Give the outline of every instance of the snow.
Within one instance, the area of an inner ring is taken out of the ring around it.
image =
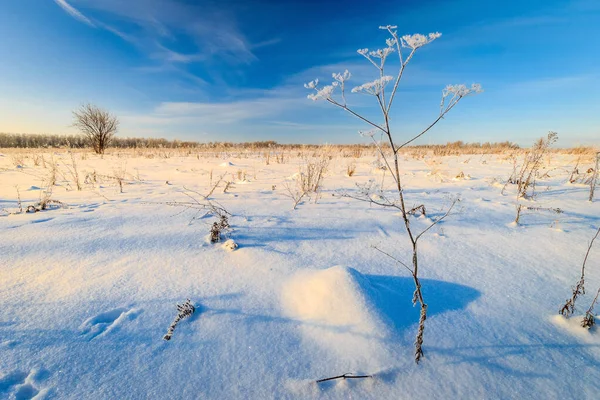
[[[568,319],[560,315],[556,315],[551,318],[551,320],[555,325],[580,338],[583,342],[591,343],[600,344],[600,337],[597,333],[597,325],[589,329],[581,327],[584,316],[582,315],[577,316],[573,316]]]
[[[591,249],[585,287],[591,292],[578,300],[578,315],[567,320],[556,315],[577,280],[588,243],[600,223],[600,201],[587,202],[588,186],[566,183],[577,156],[553,152],[545,165],[550,175],[539,180],[537,200],[525,203],[529,206],[561,208],[564,213],[524,210],[520,225],[509,226],[515,217],[515,200],[510,185],[506,195],[499,193],[513,166],[507,155],[401,156],[406,201],[413,207],[425,203],[428,215],[411,217],[411,224],[417,232],[442,215],[455,196],[462,198],[450,216],[423,236],[419,249],[423,292],[429,307],[424,339],[425,359],[417,366],[413,360],[413,344],[420,312],[411,302],[414,283],[405,269],[373,249],[372,245],[407,261],[411,251],[398,212],[337,195],[373,180],[391,190],[393,182],[389,175],[373,175],[374,153],[355,159],[356,174],[346,177],[347,159],[334,153],[320,195],[305,199],[295,211],[284,190],[286,178],[296,175],[306,159],[290,152],[283,164],[265,162],[260,153],[186,154],[149,158],[131,151],[75,157],[82,180],[89,173],[112,176],[116,165],[126,170],[122,194],[115,180],[106,179],[77,189],[63,165],[70,165],[70,155],[61,149],[52,152],[60,168],[51,198],[69,205],[35,213],[18,213],[17,184],[24,207],[38,202],[47,184],[49,168],[34,166],[29,156],[21,169],[11,164],[10,149],[0,153],[0,398],[248,398],[402,399],[421,398],[596,398],[600,387],[600,332],[577,326],[600,282],[600,246]],[[230,211],[231,239],[239,247],[229,252],[227,242],[212,244],[205,239],[215,218],[165,203],[190,201],[190,189],[206,195],[218,179],[217,167],[225,163],[253,178],[223,193],[224,181],[210,197]],[[170,342],[162,339],[176,314],[176,306],[189,298],[197,309],[192,316],[180,321]],[[314,382],[345,373],[368,375],[372,378]],[[452,179],[462,173],[471,179]]]

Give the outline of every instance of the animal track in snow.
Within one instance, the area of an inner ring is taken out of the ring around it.
[[[41,399],[45,397],[49,390],[48,388],[42,389],[38,387],[40,381],[42,381],[47,378],[48,374],[45,370],[32,369],[28,372],[22,371],[13,371],[0,378],[0,395],[8,395],[8,398],[18,400]]]
[[[86,335],[91,340],[103,336],[116,329],[123,323],[123,321],[135,319],[143,310],[132,308],[133,309],[117,308],[87,319],[80,327],[81,335]]]

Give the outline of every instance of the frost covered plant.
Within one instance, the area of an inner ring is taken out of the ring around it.
[[[541,138],[536,141],[531,149],[527,153],[521,166],[517,169],[516,158],[512,173],[502,190],[503,195],[508,184],[513,184],[517,186],[516,201],[516,217],[514,222],[518,224],[520,219],[521,213],[524,207],[520,202],[520,199],[534,199],[536,195],[536,188],[537,180],[540,175],[540,170],[542,167],[544,157],[547,153],[551,145],[555,143],[558,139],[558,133],[550,131],[546,138]]]
[[[600,289],[598,289],[594,298],[582,321],[581,326],[588,329],[592,328],[595,324],[595,317],[596,315],[594,311],[594,308],[597,302],[600,295]]]
[[[379,73],[374,80],[354,87],[351,93],[360,93],[374,97],[381,111],[381,120],[377,122],[364,116],[348,106],[346,99],[346,85],[351,76],[349,71],[333,75],[334,80],[330,85],[319,87],[319,81],[315,80],[304,85],[308,89],[315,91],[307,96],[313,101],[324,100],[346,111],[371,126],[372,130],[364,134],[372,139],[385,165],[386,170],[390,172],[394,181],[395,198],[388,198],[381,191],[374,193],[377,189],[374,183],[360,187],[357,195],[345,195],[353,198],[386,207],[392,207],[399,210],[412,247],[411,262],[407,263],[377,249],[407,269],[411,274],[415,286],[413,304],[420,304],[420,315],[418,331],[415,343],[415,362],[419,362],[423,356],[422,346],[425,323],[427,316],[427,305],[423,296],[419,274],[419,262],[417,244],[422,235],[447,216],[452,208],[453,204],[444,215],[433,221],[429,226],[419,233],[413,231],[410,223],[411,211],[419,207],[411,208],[407,207],[404,195],[405,187],[401,180],[399,164],[399,151],[426,133],[465,97],[482,92],[480,84],[467,85],[447,85],[442,91],[440,110],[433,122],[420,132],[400,140],[393,135],[390,120],[390,111],[405,69],[417,50],[439,38],[441,34],[436,32],[426,35],[418,34],[399,36],[395,26],[388,25],[379,27],[391,35],[386,41],[386,47],[374,50],[360,49],[357,52],[373,65]],[[389,56],[396,53],[400,65],[394,75],[387,74],[385,69]],[[375,138],[375,133],[381,133],[386,144],[379,143]],[[391,157],[385,154],[384,147],[386,151],[391,150]],[[339,96],[333,97],[338,89]]]
[[[600,229],[599,227],[594,236],[590,242],[585,256],[583,262],[581,271],[581,275],[579,280],[572,290],[572,296],[568,299],[566,301],[559,311],[560,314],[567,318],[573,314],[575,310],[575,304],[578,297],[585,294],[585,270],[587,261],[593,244],[596,239],[600,234]],[[597,295],[596,297],[589,310],[593,310],[594,305],[597,299]]]
[[[190,299],[188,299],[182,304],[178,304],[177,307],[178,314],[170,326],[169,326],[167,334],[164,335],[163,338],[166,342],[170,340],[177,325],[181,320],[192,316],[195,311],[195,308]]]
[[[230,225],[228,221],[228,217],[225,215],[221,215],[219,222],[214,222],[211,228],[210,233],[210,242],[215,243],[220,242],[222,237],[223,233],[228,231],[230,229]]]

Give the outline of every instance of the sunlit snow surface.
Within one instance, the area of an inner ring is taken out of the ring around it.
[[[31,150],[22,169],[12,163],[13,150],[0,151],[0,236],[0,398],[138,399],[153,398],[252,399],[289,398],[422,399],[486,398],[595,399],[600,391],[600,332],[581,330],[577,324],[600,283],[600,242],[588,259],[587,295],[578,301],[578,313],[570,322],[555,316],[576,283],[587,245],[600,223],[600,199],[590,204],[586,185],[566,183],[578,156],[554,153],[545,168],[549,174],[538,182],[538,199],[525,205],[563,209],[563,214],[526,210],[519,226],[514,225],[515,201],[511,187],[504,196],[500,192],[514,165],[505,155],[473,155],[417,158],[401,156],[402,177],[410,207],[424,203],[429,215],[410,219],[417,232],[443,213],[454,197],[462,198],[452,215],[425,235],[419,246],[423,290],[430,309],[425,331],[425,358],[418,367],[413,360],[413,345],[419,308],[412,306],[413,281],[407,271],[371,247],[375,246],[409,263],[410,249],[398,212],[332,194],[352,191],[372,178],[391,189],[391,178],[374,167],[372,154],[355,159],[333,154],[319,200],[305,198],[294,212],[286,190],[297,178],[301,161],[293,151],[278,164],[273,154],[267,166],[263,154],[177,155],[149,158],[129,152],[100,156],[75,157],[82,182],[88,173],[113,176],[116,169],[127,173],[123,191],[109,178],[76,189],[66,166],[72,162],[64,150],[52,154],[61,171],[51,197],[69,206],[32,214],[9,214],[18,210],[16,184],[24,206],[38,202],[50,169],[33,165]],[[206,241],[213,220],[163,203],[190,201],[185,188],[206,194],[222,175],[223,181],[211,197],[232,213],[230,236],[239,247],[231,251]],[[169,343],[162,339],[177,312],[176,306],[189,298],[197,306],[193,317],[180,321]],[[347,373],[374,375],[370,378],[315,384],[315,380]],[[348,162],[357,163],[356,175],[346,176]],[[224,181],[235,182],[223,193]]]

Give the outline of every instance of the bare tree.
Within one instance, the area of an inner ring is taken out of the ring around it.
[[[89,103],[81,106],[78,110],[73,111],[74,121],[73,126],[79,129],[83,135],[97,154],[104,154],[105,149],[109,146],[114,136],[118,129],[119,123],[117,117],[109,112]]]
[[[378,71],[379,77],[371,82],[365,83],[352,89],[352,93],[363,93],[374,97],[381,111],[382,122],[378,123],[361,115],[349,106],[346,101],[345,85],[352,75],[346,70],[343,74],[333,74],[334,80],[330,86],[318,87],[318,80],[305,84],[305,88],[315,90],[308,98],[314,100],[325,100],[358,118],[374,129],[366,135],[372,139],[394,181],[394,190],[398,198],[394,199],[387,198],[383,192],[383,188],[379,188],[378,200],[373,199],[374,184],[369,184],[361,188],[357,196],[348,196],[385,207],[392,207],[399,210],[412,247],[411,262],[406,263],[378,249],[382,253],[391,258],[409,271],[413,279],[415,287],[412,304],[420,303],[420,317],[418,331],[415,342],[415,362],[419,362],[423,355],[422,345],[423,341],[424,324],[427,317],[427,305],[424,299],[419,276],[418,241],[426,232],[448,215],[454,204],[450,207],[448,211],[419,233],[415,232],[410,223],[410,217],[420,206],[412,208],[406,205],[404,194],[405,188],[401,180],[399,164],[399,151],[426,133],[442,119],[464,97],[481,92],[481,86],[475,83],[470,87],[463,85],[449,85],[443,90],[439,112],[428,126],[418,133],[399,141],[394,138],[391,127],[390,110],[405,69],[418,49],[440,37],[441,33],[431,33],[427,35],[416,34],[399,37],[395,26],[388,26],[379,27],[391,34],[391,38],[387,39],[385,48],[372,51],[368,49],[359,49],[358,53],[367,59]],[[399,58],[399,68],[395,76],[385,75],[386,59],[396,51]],[[381,133],[386,143],[382,144],[373,137],[377,132]],[[340,89],[340,98],[336,99],[332,96],[336,88]],[[393,81],[393,88],[386,94],[386,85]],[[403,54],[403,49],[408,49],[408,55]],[[385,153],[391,150],[391,155]]]

